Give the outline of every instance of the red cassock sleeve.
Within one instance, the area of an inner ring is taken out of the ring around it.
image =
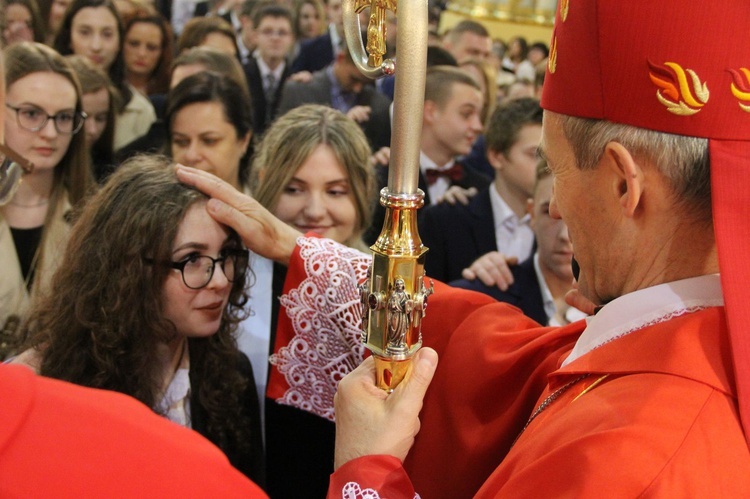
[[[331,499],[356,499],[367,498],[372,499],[387,498],[391,499],[402,498],[413,499],[416,495],[408,476],[402,466],[400,460],[392,456],[376,455],[374,456],[367,456],[350,461],[341,467],[332,474],[327,497]]]
[[[231,466],[222,452],[199,434],[164,419],[136,400],[118,393],[91,389],[36,376],[24,366],[0,366],[0,399],[4,402],[0,414],[0,497],[63,497],[78,498],[129,497],[184,497],[259,498],[266,497],[262,490]]]

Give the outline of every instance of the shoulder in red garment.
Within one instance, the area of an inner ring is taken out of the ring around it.
[[[4,407],[0,414],[0,487],[3,496],[22,497],[212,497],[263,498],[266,494],[232,467],[221,451],[195,432],[171,423],[132,398],[117,393],[90,389],[36,376],[23,366],[0,366],[0,394]]]
[[[520,497],[570,496],[575,497],[600,497],[603,490],[624,497],[644,496],[673,497],[748,497],[750,493],[750,454],[740,425],[731,373],[731,357],[723,308],[710,308],[637,331],[604,345],[566,366],[550,378],[555,386],[582,373],[592,373],[594,378],[610,375],[592,389],[581,395],[590,380],[578,382],[547,407],[529,426],[477,495],[481,497],[511,496]]]
[[[556,370],[572,348],[585,325],[582,321],[562,328],[543,328],[522,314],[517,308],[495,302],[466,314],[447,342],[420,414],[421,430],[404,464],[416,490],[425,497],[438,498],[472,497],[505,456],[534,408],[547,383],[547,375]]]

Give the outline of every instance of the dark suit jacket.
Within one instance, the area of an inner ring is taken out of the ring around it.
[[[355,105],[371,107],[370,119],[360,125],[369,141],[371,147],[374,151],[390,144],[390,123],[389,110],[390,102],[387,97],[375,90],[373,86],[367,84],[357,96]],[[294,81],[287,81],[284,86],[277,112],[278,117],[296,107],[306,104],[318,104],[332,106],[331,89],[332,85],[325,70],[321,70],[313,74],[312,80],[306,83]]]
[[[266,101],[263,82],[259,67],[255,58],[251,56],[243,67],[247,81],[251,97],[253,113],[253,130],[255,138],[260,138],[267,127],[275,117],[281,100],[281,96],[285,81],[292,73],[289,63],[286,65],[281,77],[281,81],[277,85],[276,91],[274,95],[274,101],[270,103]]]
[[[193,429],[211,441],[225,453],[233,466],[260,486],[265,486],[265,462],[261,435],[260,412],[257,393],[251,365],[246,355],[240,352],[237,361],[237,368],[247,381],[247,386],[244,393],[240,394],[240,399],[243,403],[242,409],[250,422],[250,434],[258,438],[253,438],[248,449],[241,451],[229,442],[216,440],[207,434],[207,411],[199,402],[200,398],[201,380],[199,376],[194,370],[190,369],[191,396],[191,424]]]
[[[463,188],[476,187],[481,192],[476,197],[480,196],[483,189],[488,188],[492,181],[490,178],[465,167],[462,179],[452,184]],[[364,241],[370,245],[374,243],[382,228],[383,222],[385,218],[385,208],[377,201],[373,209],[373,221],[371,226],[366,232],[364,236]],[[424,206],[420,211],[419,216],[419,232],[423,237],[425,232],[422,220],[427,211],[432,209],[430,196],[428,191],[426,179],[420,169],[419,176],[418,187],[425,193]],[[388,174],[388,167],[378,166],[376,169],[376,178],[378,194],[383,187],[387,186]],[[490,220],[489,224],[490,230],[490,235],[494,246],[494,227],[491,217],[491,206],[489,212]],[[432,276],[447,282],[451,279],[441,278],[437,276]],[[433,256],[428,253],[428,261]],[[487,191],[487,200],[489,203],[489,195]],[[486,251],[496,250],[496,246],[495,248]],[[460,270],[459,276],[452,279],[460,278]]]
[[[303,43],[300,47],[299,53],[292,65],[292,72],[295,73],[301,71],[305,71],[314,72],[324,68],[334,61],[334,54],[330,32],[326,33]]]
[[[451,282],[451,286],[477,291],[491,296],[499,301],[516,306],[528,317],[542,325],[546,325],[549,319],[544,309],[544,305],[540,287],[534,266],[532,256],[520,264],[510,268],[514,278],[514,282],[505,292],[494,286],[487,286],[477,279],[470,281],[463,279]]]
[[[496,242],[495,231],[489,188],[489,186],[481,191],[466,205],[459,204],[451,205],[444,203],[425,208],[419,219],[419,229],[423,243],[429,248],[425,265],[425,270],[428,276],[447,282],[461,278],[461,272],[479,257],[489,252],[498,250]]]

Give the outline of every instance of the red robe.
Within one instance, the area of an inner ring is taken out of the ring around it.
[[[371,489],[383,497],[413,497],[415,489],[424,497],[600,497],[604,496],[719,497],[750,497],[750,456],[739,421],[724,309],[717,306],[644,328],[602,346],[558,370],[582,330],[582,322],[558,329],[542,329],[513,332],[518,320],[511,310],[498,305],[482,307],[471,315],[450,336],[421,414],[421,432],[403,468],[395,458],[383,456],[364,457],[348,463],[332,475],[329,497],[340,497],[344,486]],[[561,392],[521,433],[530,415],[549,395],[572,381],[576,381]]]
[[[118,393],[91,389],[36,376],[24,366],[0,366],[0,497],[68,497],[72,498],[137,497],[184,497],[259,498],[267,496],[232,466],[220,450],[198,434],[164,419],[136,400]]]

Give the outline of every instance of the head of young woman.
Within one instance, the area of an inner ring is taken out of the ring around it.
[[[373,174],[368,162],[370,150],[366,137],[358,125],[339,111],[321,105],[304,105],[290,111],[276,120],[264,135],[253,161],[251,187],[254,197],[280,219],[304,232],[312,231],[352,247],[366,248],[361,239],[363,231],[370,225],[374,196]]]
[[[103,69],[95,65],[87,58],[77,55],[71,55],[66,58],[76,73],[81,85],[83,109],[87,116],[83,129],[91,156],[95,177],[100,181],[104,173],[99,171],[111,166],[114,161],[113,151],[115,119],[119,95],[108,76]]]
[[[122,47],[124,36],[124,29],[118,13],[111,0],[75,0],[67,9],[61,25],[56,35],[53,46],[62,55],[76,54],[85,56],[109,73],[110,78],[122,95],[123,99],[123,107],[129,101],[132,94],[126,83],[125,76],[125,68]]]
[[[319,0],[299,0],[295,6],[294,11],[294,27],[295,37],[298,42],[304,40],[314,38],[323,34],[327,27],[324,7]]]
[[[210,172],[239,189],[247,183],[247,160],[252,131],[252,119],[251,106],[247,92],[237,82],[226,76],[210,72],[205,72],[192,75],[186,78],[170,91],[165,115],[172,158],[179,163]]]
[[[31,345],[41,352],[40,374],[72,382],[127,393],[153,408],[160,399],[170,354],[177,352],[187,341],[191,372],[199,373],[201,380],[200,404],[208,409],[210,431],[219,438],[243,433],[242,422],[231,419],[240,414],[238,396],[246,380],[236,371],[237,348],[233,333],[237,322],[244,317],[243,307],[246,302],[244,275],[248,259],[237,234],[212,220],[205,209],[207,197],[177,180],[172,163],[158,156],[139,156],[126,161],[82,210],[72,230],[69,245],[48,293],[41,296],[26,329]]]
[[[149,16],[139,16],[130,20],[126,26],[124,39],[123,52],[127,78],[130,83],[146,95],[164,93],[168,92],[169,84],[169,71],[172,63],[173,53],[173,38],[170,26],[164,18],[159,15],[151,15]]]
[[[32,0],[6,0],[3,2],[2,23],[2,38],[5,46],[22,41],[39,42],[44,42],[45,34],[45,30],[41,15],[36,3]]]
[[[52,176],[52,195],[57,196],[63,189],[67,191],[69,201],[74,205],[83,199],[92,184],[85,135],[80,133],[84,119],[79,81],[69,63],[53,49],[39,43],[21,42],[4,49],[6,94],[5,137],[6,144],[34,164],[35,168],[31,176]]]

